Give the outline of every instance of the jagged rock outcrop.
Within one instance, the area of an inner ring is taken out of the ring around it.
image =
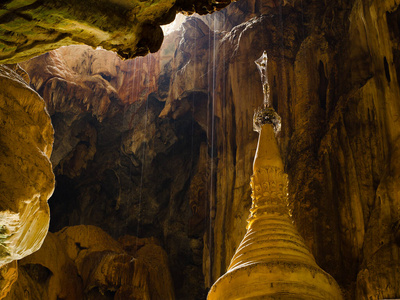
[[[219,42],[218,37],[210,39],[211,50],[200,60],[212,65],[202,69],[214,73],[209,84],[215,105],[216,125],[215,138],[218,160],[215,192],[210,212],[215,216],[211,240],[205,244],[205,266],[211,266],[213,271],[206,270],[205,275],[212,274],[211,282],[224,272],[242,235],[249,203],[239,202],[241,189],[245,190],[252,167],[244,162],[256,143],[249,137],[250,125],[243,125],[250,121],[253,109],[262,102],[261,87],[253,62],[265,48],[270,58],[269,76],[274,106],[282,116],[282,132],[279,138],[290,179],[290,200],[298,227],[318,262],[341,283],[348,299],[398,297],[397,278],[397,256],[398,216],[395,208],[398,198],[395,189],[397,177],[393,167],[399,128],[396,117],[399,107],[395,99],[399,97],[397,34],[398,8],[392,0],[383,3],[358,1],[325,6],[307,1],[303,6],[270,8],[269,15],[254,19],[235,28]],[[191,56],[182,64],[188,71],[195,63]],[[166,101],[176,102],[179,97],[171,97]],[[218,20],[207,24],[219,27]],[[182,81],[189,77],[183,69]],[[179,77],[179,73],[171,72],[171,78]],[[259,84],[258,90],[249,89]],[[177,62],[181,52],[177,51]]]
[[[147,279],[148,281],[150,299],[175,299],[173,285],[173,283],[168,266],[168,258],[166,252],[161,246],[158,240],[151,238],[139,238],[127,235],[122,237],[118,240],[122,245],[124,250],[138,261],[138,262],[143,263],[146,268],[148,275]]]
[[[78,274],[76,266],[66,252],[66,247],[55,234],[49,232],[41,248],[30,256],[18,261],[18,269],[19,273],[17,282],[13,285],[10,292],[4,299],[66,299],[70,300],[75,299],[83,299],[82,281]]]
[[[10,0],[0,4],[0,63],[12,63],[19,62],[57,48],[68,45],[77,44],[85,44],[95,47],[100,47],[117,52],[121,57],[129,58],[157,51],[160,47],[163,40],[163,35],[160,25],[171,23],[178,12],[198,13],[205,14],[222,8],[229,4],[231,0],[217,1],[186,1],[164,0],[148,2],[135,0],[129,1],[108,0],[96,1],[74,1],[70,2],[46,0],[42,1],[37,0],[25,1]]]
[[[133,252],[125,252],[124,245],[113,239],[101,229],[93,226],[76,226],[65,228],[55,234],[49,233],[39,251],[24,259],[19,262],[19,277],[17,283],[13,285],[10,292],[5,299],[22,299],[26,297],[33,299],[142,299],[174,299],[174,292],[165,251],[152,240],[139,241],[139,250]],[[133,237],[127,237],[124,239],[136,239]]]
[[[39,249],[47,233],[49,225],[49,208],[47,201],[54,191],[54,176],[49,159],[51,154],[53,141],[53,129],[43,100],[24,80],[18,73],[25,76],[18,66],[0,66],[0,116],[1,120],[0,131],[0,256],[0,266],[1,270],[0,285],[3,290],[0,293],[2,297],[10,285],[6,281],[15,281],[16,273],[16,264],[12,262],[26,256]]]

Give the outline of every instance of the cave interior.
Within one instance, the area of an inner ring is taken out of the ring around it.
[[[315,299],[400,299],[400,3],[395,0],[244,0],[232,1],[110,0],[94,1],[6,0],[0,7],[0,299],[205,299],[214,283],[226,273],[246,231],[252,200],[251,179],[259,134],[253,130],[253,113],[266,103],[281,118],[275,135],[283,172],[288,175],[287,204],[293,224],[315,263],[337,282],[341,295]],[[267,67],[259,72],[256,62],[264,52],[268,57]],[[286,285],[289,294],[296,289],[294,283]],[[286,295],[267,299],[292,299]],[[295,299],[312,299],[304,296]]]

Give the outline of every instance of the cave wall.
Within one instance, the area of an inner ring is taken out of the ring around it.
[[[36,251],[41,247],[49,228],[50,213],[47,201],[54,191],[54,176],[49,158],[52,152],[53,136],[53,128],[43,100],[27,83],[28,75],[17,65],[0,65],[0,116],[1,120],[0,131],[0,236],[0,297],[4,297],[10,289],[12,284],[17,279],[17,266],[16,261]]]
[[[128,234],[144,238],[153,237],[167,252],[177,297],[184,298],[188,295],[199,298],[205,298],[205,290],[202,275],[202,234],[204,230],[203,219],[191,215],[193,205],[190,198],[196,199],[205,175],[201,175],[207,160],[206,133],[189,112],[184,112],[173,119],[167,116],[160,116],[165,104],[158,96],[155,76],[163,62],[160,53],[131,61],[122,61],[114,53],[94,50],[89,47],[73,46],[48,53],[22,64],[31,77],[31,84],[42,96],[47,105],[55,131],[55,142],[51,159],[56,177],[56,191],[49,202],[52,215],[49,231],[56,232],[67,226],[86,224],[101,227],[115,239]],[[203,97],[198,99],[200,104],[208,99]]]
[[[166,253],[155,239],[140,239],[127,235],[116,241],[99,227],[80,225],[68,227],[54,234],[49,232],[40,250],[18,262],[19,268],[18,279],[4,299],[63,299],[69,300],[80,299],[96,300],[103,299],[174,299],[174,292]]]
[[[205,245],[205,263],[213,269],[204,275],[212,283],[224,272],[244,232],[245,220],[250,202],[242,202],[249,193],[247,181],[251,173],[251,156],[256,143],[249,133],[251,129],[251,118],[254,108],[261,103],[261,87],[254,89],[259,83],[258,75],[253,63],[265,48],[269,55],[269,76],[273,105],[282,118],[282,131],[278,137],[290,179],[290,199],[295,222],[320,265],[338,280],[347,299],[374,299],[399,297],[398,280],[398,197],[397,186],[398,142],[399,83],[397,79],[398,27],[398,5],[390,0],[384,4],[372,1],[345,1],[324,6],[309,1],[301,6],[272,7],[264,16],[256,18],[234,28],[219,41],[215,60],[213,51],[208,59],[216,70],[215,103],[217,156],[215,198],[210,211],[214,230],[206,237],[212,241]],[[207,24],[218,27],[218,20]],[[234,3],[225,15],[236,8]]]
[[[206,284],[210,284],[223,274],[245,230],[245,221],[250,203],[248,182],[256,138],[251,132],[253,111],[261,102],[262,97],[259,77],[253,62],[266,49],[269,55],[269,76],[273,106],[282,116],[282,130],[278,137],[290,179],[290,200],[295,222],[320,265],[338,280],[347,299],[374,299],[399,297],[398,280],[398,200],[397,183],[399,112],[398,51],[398,5],[392,1],[381,3],[373,1],[343,1],[326,5],[309,1],[300,6],[298,2],[281,7],[263,6],[265,15],[251,19],[227,32],[222,31],[230,28],[223,20],[239,10],[243,12],[243,3],[235,3],[219,13],[223,18],[208,16],[204,21],[212,31],[208,37],[209,51],[200,51],[205,28],[194,20],[189,20],[184,26],[196,29],[199,33],[193,37],[186,34],[185,41],[192,39],[192,43],[181,43],[178,48],[171,74],[171,92],[166,101],[165,111],[186,104],[180,96],[187,87],[207,91],[212,119],[208,122],[209,157],[214,161],[210,166],[210,176],[215,179],[209,190],[210,220],[208,226],[213,228],[205,233],[204,256],[204,273]],[[208,83],[192,80],[189,74],[208,74]],[[255,3],[248,2],[249,19]]]
[[[206,14],[220,9],[229,4],[230,0],[213,3],[206,1],[162,1],[149,3],[141,1],[51,1],[16,1],[11,0],[0,3],[0,63],[15,63],[59,47],[64,45],[79,44],[86,44],[115,51],[120,57],[129,58],[157,51],[164,39],[160,25],[171,22],[177,12]],[[0,299],[6,295],[17,276],[17,266],[15,261],[37,250],[43,242],[49,226],[49,209],[47,201],[54,189],[54,177],[49,160],[53,144],[53,129],[42,98],[27,86],[30,77],[17,65],[1,66],[2,138],[0,224],[1,229],[0,274]],[[94,146],[97,135],[92,123],[101,122],[106,112],[110,115],[116,112],[125,98],[116,96],[116,90],[112,87],[100,82],[95,95],[91,95],[91,90],[99,82],[98,78],[91,79],[87,77],[83,84],[70,87],[70,94],[79,94],[73,105],[66,100],[47,102],[47,110],[52,114],[57,110],[68,111],[67,120],[59,126],[66,126],[76,118],[72,115],[93,110],[95,121],[79,123],[85,128],[77,128],[78,135],[82,140],[72,135],[67,136],[67,140],[61,141],[67,148],[59,147],[61,153],[54,153],[53,165],[66,154],[70,154],[66,173],[70,176],[77,176],[97,152]],[[59,70],[66,73],[52,81],[54,87],[62,87],[76,75],[58,64],[60,60],[55,59],[57,67],[46,74]],[[126,135],[125,139],[128,148],[129,140],[138,137]],[[114,175],[108,173],[104,180],[115,179]],[[100,73],[99,77],[109,78],[110,74]],[[126,84],[120,81],[119,86]],[[107,193],[114,193],[113,189]]]

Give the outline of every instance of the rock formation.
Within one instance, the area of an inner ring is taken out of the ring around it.
[[[18,261],[18,269],[19,273],[17,282],[12,286],[11,290],[5,299],[83,299],[82,286],[82,281],[73,262],[66,252],[66,247],[55,234],[49,232],[47,235],[41,248],[31,255]]]
[[[171,116],[158,117],[165,106],[156,94],[159,70],[165,58],[158,54],[130,61],[121,61],[115,54],[102,50],[97,52],[89,47],[72,46],[49,53],[22,64],[31,77],[31,84],[43,97],[48,106],[56,133],[54,148],[51,159],[56,176],[57,188],[50,202],[52,217],[50,228],[54,232],[71,225],[90,224],[102,227],[115,238],[128,234],[143,237],[156,237],[167,252],[178,296],[192,294],[206,295],[202,280],[202,243],[199,239],[203,235],[205,214],[203,208],[192,216],[193,207],[206,204],[203,198],[199,203],[194,185],[190,186],[191,178],[196,170],[203,170],[202,175],[195,176],[200,184],[205,184],[207,158],[206,133],[186,109]],[[190,187],[196,195],[193,199],[198,203],[183,200]],[[203,96],[195,102],[205,108],[207,99]],[[201,160],[197,158],[201,150],[203,154]],[[193,227],[187,230],[188,221]],[[204,118],[199,112],[194,115],[199,117]]]
[[[53,137],[53,129],[44,102],[34,90],[30,88],[24,80],[18,73],[24,75],[17,66],[0,66],[0,116],[1,120],[0,141],[1,150],[0,157],[0,267],[5,267],[1,269],[0,285],[2,289],[1,295],[11,287],[9,282],[15,281],[16,265],[13,261],[20,259],[39,249],[47,233],[49,225],[49,208],[47,201],[54,189],[54,177],[49,159],[52,151]]]
[[[32,255],[19,261],[19,267],[20,273],[17,283],[13,285],[10,292],[5,299],[21,299],[25,298],[36,299],[154,299],[174,299],[174,293],[165,251],[152,240],[137,241],[135,251],[127,253],[124,249],[125,244],[121,244],[113,239],[101,229],[93,226],[76,226],[66,228],[55,234],[49,233],[42,247]],[[125,237],[124,241],[133,239],[133,237]]]
[[[0,268],[0,299],[3,299],[10,291],[13,285],[18,278],[18,271],[17,260],[12,262],[5,265]]]
[[[57,48],[68,45],[77,44],[85,44],[95,47],[99,47],[117,52],[122,58],[129,58],[157,51],[160,47],[163,40],[163,35],[160,25],[167,24],[173,21],[177,12],[184,12],[205,14],[224,7],[229,4],[231,0],[215,1],[186,1],[164,0],[151,2],[134,0],[70,1],[71,2],[47,0],[43,1],[37,0],[24,1],[10,0],[0,5],[0,63],[10,63],[19,62]]]

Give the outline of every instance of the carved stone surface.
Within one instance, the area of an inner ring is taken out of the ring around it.
[[[275,167],[261,167],[251,176],[251,184],[252,192],[251,196],[252,200],[252,205],[250,209],[250,215],[248,221],[251,224],[252,219],[271,210],[276,211],[274,212],[280,211],[282,215],[286,215],[290,212],[287,210],[288,202],[288,183],[287,174],[284,173],[283,170]]]

